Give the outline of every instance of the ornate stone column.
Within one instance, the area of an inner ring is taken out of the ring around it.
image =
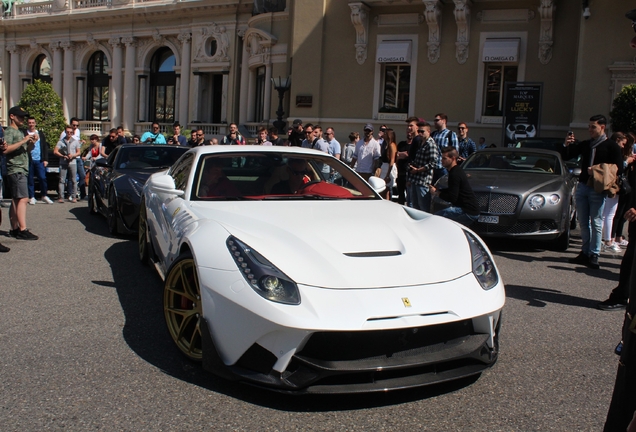
[[[75,112],[74,107],[74,88],[73,65],[73,56],[74,44],[69,40],[61,41],[60,45],[64,50],[64,61],[63,84],[62,104],[65,118],[69,121],[71,117],[73,117]]]
[[[111,81],[110,104],[110,111],[111,127],[118,127],[121,123],[121,112],[122,78],[122,50],[120,38],[116,37],[108,40],[113,50],[113,63],[111,69]]]
[[[19,47],[14,43],[9,43],[6,47],[10,54],[10,79],[9,102],[9,108],[15,106],[19,100],[21,95],[20,90],[20,79],[19,75],[20,67],[19,63],[20,61],[20,54]]]
[[[190,84],[191,56],[191,35],[189,32],[179,33],[178,39],[182,42],[181,69],[181,76],[179,98],[179,118],[177,120],[184,126],[188,124],[189,120],[189,106]]]
[[[266,65],[265,78],[265,87],[263,116],[264,116],[263,120],[268,120],[272,117],[270,116],[271,110],[271,99],[272,89],[273,85],[271,81],[272,75],[272,63],[270,62]]]
[[[54,90],[61,98],[62,94],[62,69],[63,59],[62,52],[59,41],[49,43],[50,48],[53,53],[53,57],[52,84]]]
[[[240,35],[243,41],[242,58],[241,66],[240,83],[239,117],[239,124],[244,124],[247,120],[248,91],[249,75],[249,62],[248,64],[249,57],[248,44],[244,37],[245,35],[244,29]]]
[[[146,118],[147,106],[148,106],[147,99],[147,75],[139,75],[139,106],[138,104],[139,111],[139,120],[146,121],[150,120]]]
[[[135,72],[136,50],[136,42],[134,37],[123,37],[122,42],[126,45],[125,62],[124,93],[123,94],[124,107],[123,112],[123,126],[125,131],[129,133],[134,133],[135,114],[136,80],[137,78]]]
[[[248,69],[249,73],[248,82],[247,118],[247,122],[255,122],[255,112],[256,90],[256,70]]]
[[[85,77],[78,77],[76,84],[77,84],[76,89],[77,110],[76,111],[77,117],[82,118],[86,118],[82,111],[85,109],[85,95],[86,91],[85,82]]]

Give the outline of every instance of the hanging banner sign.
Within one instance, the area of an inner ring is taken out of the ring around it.
[[[514,147],[521,139],[539,137],[542,99],[542,83],[510,82],[506,82],[504,89],[503,136],[502,142],[504,147]]]

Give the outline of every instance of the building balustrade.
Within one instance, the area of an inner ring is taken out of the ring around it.
[[[2,6],[2,18],[7,19],[32,15],[51,14],[76,10],[84,10],[94,8],[132,7],[136,4],[153,2],[158,3],[174,4],[174,0],[52,0],[50,1],[33,1],[13,4],[10,13],[4,14],[7,6]]]

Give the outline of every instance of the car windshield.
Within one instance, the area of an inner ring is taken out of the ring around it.
[[[535,148],[555,151],[560,153],[565,162],[568,167],[573,167],[580,166],[580,154],[569,159],[565,159],[565,155],[564,138],[534,138],[532,139],[523,139],[518,141],[515,146],[517,148]]]
[[[156,169],[164,167],[169,167],[184,153],[190,148],[174,146],[168,146],[157,148],[127,146],[119,149],[119,153],[117,158],[116,169]]]
[[[518,149],[507,151],[508,152],[483,150],[475,153],[462,164],[463,170],[505,170],[530,172],[546,174],[561,174],[561,165],[558,158],[553,154],[528,152]]]
[[[285,200],[304,199],[381,199],[364,180],[359,177],[348,167],[336,159],[326,156],[289,153],[254,152],[256,153],[231,153],[203,155],[199,160],[192,190],[192,200],[226,200],[249,199]]]

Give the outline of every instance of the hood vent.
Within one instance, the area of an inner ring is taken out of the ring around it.
[[[372,251],[370,252],[356,252],[344,253],[344,255],[351,257],[381,257],[396,256],[401,255],[401,251]]]

